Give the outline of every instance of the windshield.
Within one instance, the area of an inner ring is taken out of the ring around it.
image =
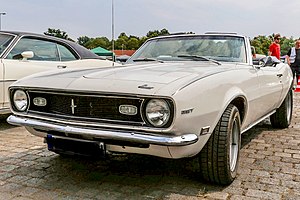
[[[246,52],[245,47],[244,38],[235,36],[227,36],[205,35],[200,36],[183,36],[160,38],[151,40],[146,43],[127,61],[130,63],[138,61],[148,61],[152,60],[165,61],[186,61],[190,60],[205,61],[212,60],[222,62],[231,62],[246,63]],[[204,59],[198,59],[200,58],[206,58]]]
[[[0,55],[3,53],[13,39],[13,36],[4,34],[0,34]]]

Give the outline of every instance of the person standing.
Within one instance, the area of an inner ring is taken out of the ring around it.
[[[281,38],[280,34],[276,34],[274,37],[274,39],[273,43],[269,46],[269,50],[268,55],[270,56],[274,56],[278,59],[280,60],[280,36]]]
[[[298,84],[298,80],[300,73],[300,39],[298,39],[295,43],[295,47],[292,47],[288,52],[286,57],[287,61],[287,62],[290,66],[294,75],[296,74],[297,82]]]

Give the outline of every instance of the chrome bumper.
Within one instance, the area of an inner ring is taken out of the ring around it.
[[[75,126],[56,123],[48,121],[47,122],[36,119],[21,117],[12,115],[7,118],[7,122],[14,125],[24,126],[47,132],[48,131],[55,131],[64,133],[69,134],[81,135],[87,138],[109,139],[112,140],[124,141],[140,143],[145,144],[151,144],[167,146],[183,146],[192,144],[198,142],[198,136],[195,134],[187,134],[179,136],[171,136],[153,135],[148,135],[134,131],[132,132],[128,131],[108,130],[101,130],[91,127],[90,128],[84,127],[79,127]]]

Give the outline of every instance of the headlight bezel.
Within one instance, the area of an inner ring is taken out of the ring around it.
[[[147,126],[155,128],[168,128],[172,123],[174,119],[174,104],[172,100],[171,99],[163,98],[150,98],[145,101],[144,102],[142,108],[142,112],[141,112],[143,116],[145,123],[146,121]],[[169,117],[168,115],[167,119],[164,123],[160,124],[156,124],[150,119],[148,114],[147,113],[147,107],[149,104],[150,103],[154,101],[163,102],[168,107],[169,113]]]
[[[29,107],[30,102],[29,97],[26,91],[21,89],[14,89],[11,94],[11,104],[13,108],[14,111],[21,112],[27,112],[27,111]],[[21,99],[21,97],[16,97],[17,93],[22,96],[25,97],[22,101],[24,102],[20,102],[20,100],[19,101],[19,102],[16,101],[17,99]],[[18,105],[19,104],[21,105]]]

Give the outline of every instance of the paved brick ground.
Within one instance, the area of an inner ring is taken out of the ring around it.
[[[24,128],[11,126],[6,123],[4,117],[0,120],[0,200],[7,200],[11,199],[22,200],[32,199],[36,200],[69,199],[157,199],[184,200],[209,199],[231,199],[235,200],[270,199],[300,199],[300,94],[295,94],[294,119],[289,129],[280,130],[272,129],[267,121],[258,125],[243,135],[240,165],[237,178],[231,185],[224,187],[208,184],[198,180],[197,171],[197,163],[195,159],[171,160],[134,155],[130,156],[119,155],[106,160],[92,160],[80,158],[72,158],[62,157],[48,151],[43,143],[43,139],[35,137],[26,132]]]

